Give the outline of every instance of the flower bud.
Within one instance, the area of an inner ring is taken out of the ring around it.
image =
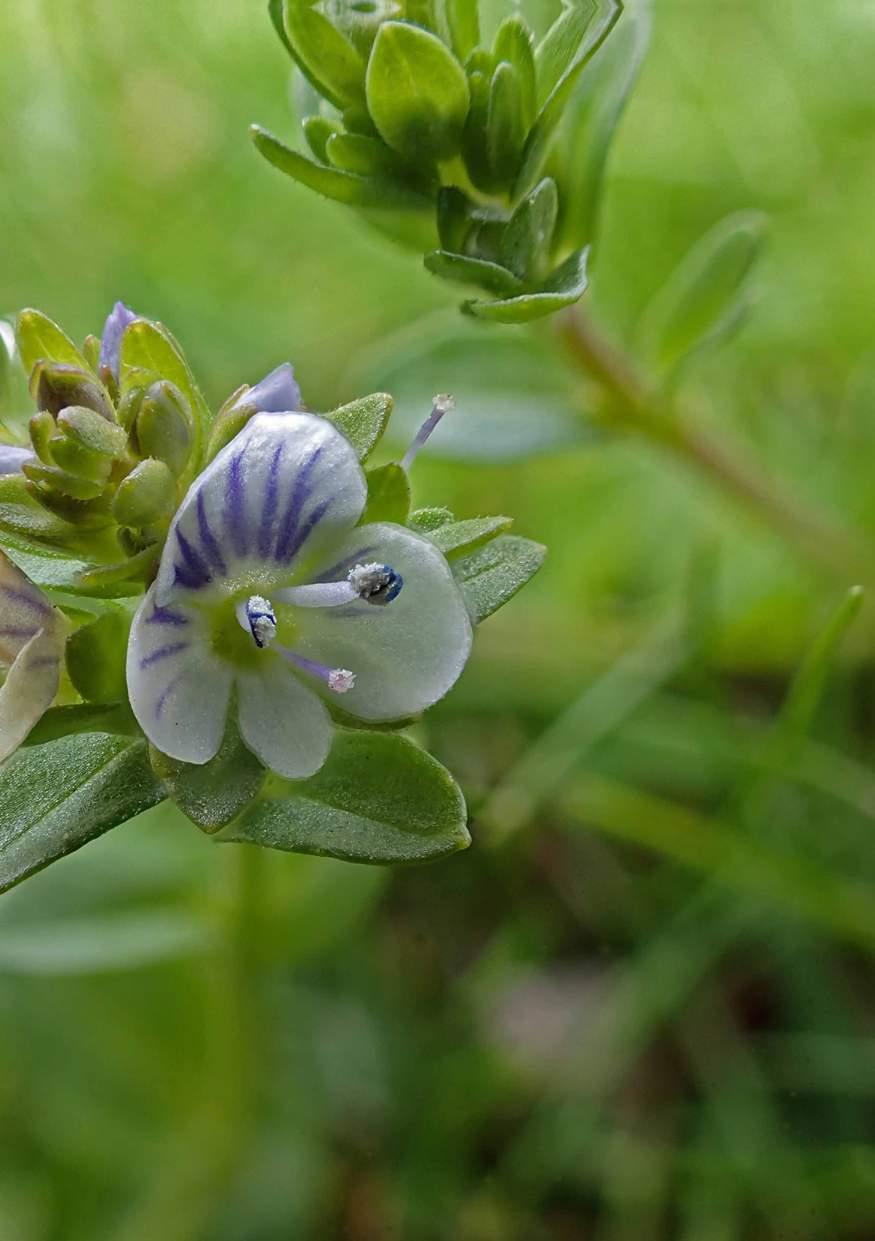
[[[152,385],[142,397],[135,421],[135,438],[141,456],[156,459],[165,463],[176,478],[182,473],[190,457],[194,436],[194,425],[191,410],[183,395],[174,384],[165,379]]]
[[[170,468],[162,461],[150,458],[141,462],[119,485],[112,504],[112,513],[118,523],[123,526],[139,529],[159,525],[170,520],[176,505],[176,483]]]
[[[41,361],[34,367],[30,380],[30,392],[38,408],[57,416],[67,406],[84,406],[96,412],[108,421],[114,421],[114,412],[108,396],[103,386],[94,376],[75,366],[66,364]]]
[[[579,83],[622,12],[621,0],[563,5],[526,0],[501,20],[501,6],[479,4],[477,0],[445,0],[439,7],[425,0],[379,0],[355,6],[344,0],[270,0],[271,19],[304,78],[325,102],[301,120],[313,160],[256,126],[252,133],[257,148],[275,167],[316,192],[364,211],[368,221],[400,243],[425,249],[425,265],[435,275],[486,290],[463,303],[465,312],[496,322],[519,323],[558,311],[580,299],[586,287],[586,257],[609,141],[646,41],[647,14],[628,13],[618,52],[586,74],[587,90],[577,91]],[[593,80],[607,99],[603,107],[588,95]],[[593,174],[582,192],[578,167],[582,162]],[[580,227],[568,222],[579,213],[587,218]]]

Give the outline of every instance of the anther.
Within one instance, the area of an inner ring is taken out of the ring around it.
[[[385,605],[396,599],[403,586],[403,578],[391,566],[379,563],[358,564],[348,573],[348,582],[358,597],[372,604]]]
[[[322,680],[333,693],[340,695],[346,694],[354,688],[356,681],[356,675],[351,670],[340,668],[330,668],[316,661],[307,658],[285,647],[276,647],[276,651],[293,666]]]
[[[263,649],[270,646],[276,637],[277,629],[276,615],[270,601],[260,595],[253,595],[246,601],[237,605],[236,612],[238,621],[243,629],[249,631],[257,647]]]

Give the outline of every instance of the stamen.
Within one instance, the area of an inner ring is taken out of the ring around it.
[[[408,471],[421,450],[445,414],[451,412],[455,407],[455,398],[449,394],[438,394],[433,399],[433,407],[431,413],[422,426],[407,451],[401,462],[402,468]]]
[[[383,605],[390,603],[397,597],[403,587],[403,578],[391,566],[377,563],[355,565],[348,575],[348,581],[358,597],[372,604]]]
[[[244,630],[250,632],[257,648],[262,649],[270,646],[276,637],[277,625],[275,613],[270,601],[261,596],[254,595],[244,602],[240,602],[235,609],[238,622]]]
[[[329,608],[338,607],[360,600],[381,605],[388,604],[398,596],[403,585],[403,578],[390,565],[375,563],[357,564],[342,581],[310,584],[285,589],[275,592],[275,596],[279,601],[307,608]]]
[[[355,672],[341,668],[332,669],[298,654],[287,648],[281,647],[275,647],[276,651],[290,663],[302,671],[317,677],[325,683],[331,691],[339,695],[343,695],[354,688],[356,680]]]

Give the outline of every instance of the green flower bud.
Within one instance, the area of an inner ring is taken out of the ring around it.
[[[35,365],[30,378],[30,391],[38,408],[55,415],[68,406],[84,406],[96,412],[108,421],[114,421],[114,411],[108,395],[104,387],[93,375],[73,365],[40,361]]]
[[[179,389],[169,381],[163,380],[152,385],[143,396],[135,421],[135,438],[141,456],[154,458],[165,463],[176,478],[182,473],[188,463],[194,439],[194,422],[190,407]]]
[[[256,126],[252,128],[255,145],[272,165],[317,193],[359,209],[370,223],[400,243],[426,249],[426,267],[441,278],[465,282],[487,292],[462,304],[468,313],[497,322],[517,323],[552,313],[580,299],[586,287],[586,260],[595,220],[595,204],[611,137],[646,43],[647,13],[627,12],[618,42],[587,71],[623,11],[619,0],[568,4],[523,0],[518,12],[502,17],[499,6],[465,0],[371,0],[365,5],[339,0],[270,0],[271,19],[302,75],[324,101],[302,120],[311,159]],[[582,188],[581,165],[591,174]]]
[[[119,485],[112,503],[112,514],[120,525],[137,529],[165,524],[170,520],[176,506],[177,497],[176,482],[170,469],[164,462],[150,458],[141,462]]]
[[[109,479],[112,465],[111,459],[86,447],[74,439],[68,438],[63,435],[56,435],[51,440],[49,446],[55,464],[63,470],[82,479],[105,486]]]
[[[121,459],[125,454],[127,439],[123,429],[115,423],[109,422],[91,409],[82,406],[63,409],[57,419],[57,427],[67,438],[93,453],[111,460]]]

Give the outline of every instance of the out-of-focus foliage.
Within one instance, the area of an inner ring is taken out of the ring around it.
[[[296,148],[257,124],[251,130],[256,147],[271,164],[308,189],[357,210],[389,236],[425,252],[425,265],[434,275],[481,290],[462,304],[463,311],[486,321],[520,325],[555,313],[579,300],[588,286],[587,264],[595,223],[595,205],[610,139],[648,42],[650,23],[649,0],[641,0],[625,12],[623,37],[595,66],[593,62],[623,11],[621,0],[557,0],[517,5],[510,12],[487,0],[392,0],[388,3],[319,3],[315,0],[269,0],[270,17],[300,76],[301,140]],[[582,107],[573,100],[579,88],[588,96]]]
[[[875,902],[871,598],[832,655],[822,699],[812,669],[780,717],[794,672],[844,595],[748,518],[638,444],[579,438],[548,325],[493,382],[506,395],[507,423],[489,381],[468,424],[464,400],[434,438],[435,459],[415,466],[457,512],[505,512],[552,550],[538,581],[482,634],[472,669],[429,726],[429,747],[460,776],[473,811],[474,847],[455,861],[391,874],[324,860],[276,856],[264,869],[255,956],[239,960],[226,940],[223,852],[159,809],[0,898],[0,1236],[11,1241],[346,1239],[598,1241],[859,1241],[875,1232],[873,1097]],[[474,391],[502,327],[460,337],[452,290],[337,208],[272,177],[245,137],[253,115],[279,133],[294,122],[283,97],[289,63],[257,1],[45,4],[8,0],[0,9],[0,310],[38,304],[82,339],[118,296],[175,328],[212,403],[291,356],[310,405],[329,410],[368,387],[395,390],[416,426],[435,390]],[[700,353],[683,376],[703,418],[741,440],[762,465],[875,537],[875,382],[872,241],[875,22],[864,4],[774,0],[705,5],[656,0],[653,47],[612,156],[591,294],[593,310],[629,343],[648,339],[648,307],[695,242],[731,212],[757,210],[770,216],[769,240],[746,327],[719,352]],[[233,982],[261,977],[247,1001]],[[428,375],[418,395],[413,357]]]

